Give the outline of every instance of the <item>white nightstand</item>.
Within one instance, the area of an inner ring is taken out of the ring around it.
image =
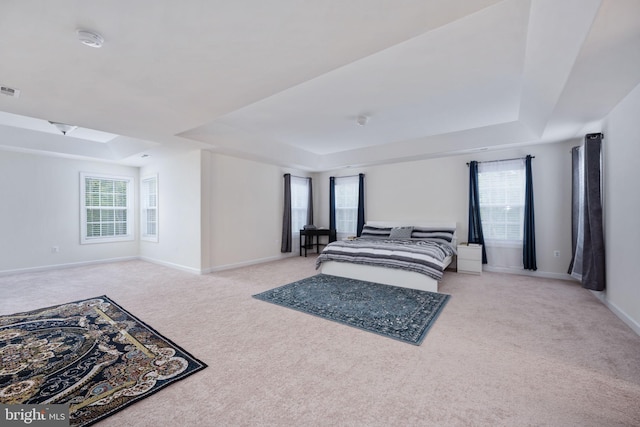
[[[470,246],[466,243],[461,243],[457,245],[457,272],[461,273],[476,274],[482,274],[482,245]]]

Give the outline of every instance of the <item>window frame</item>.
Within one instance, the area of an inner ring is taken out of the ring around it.
[[[307,215],[309,207],[308,203],[309,197],[309,186],[310,182],[308,177],[299,177],[291,176],[291,221],[292,235],[299,235],[301,229],[306,225]],[[295,197],[298,190],[303,187],[306,187],[306,193],[301,198]],[[302,217],[304,224],[302,224],[294,219]],[[304,207],[300,206],[297,206],[299,200],[306,205]],[[298,214],[294,213],[298,210]]]
[[[520,159],[503,160],[487,162],[493,164],[497,164],[511,162],[513,167],[497,170],[478,171],[478,180],[479,198],[482,226],[485,244],[496,247],[522,247],[524,236],[524,212],[526,184],[526,174],[524,161],[516,164],[514,160],[520,161]],[[509,183],[503,179],[495,180],[503,185],[499,187],[493,187],[492,190],[504,193],[504,203],[496,203],[495,199],[487,203],[483,203],[483,191],[487,192],[486,183],[483,189],[483,182],[482,175],[490,173],[506,173],[510,171],[517,171],[521,187],[519,190],[521,194],[515,196],[521,198],[514,203],[514,194],[509,194]],[[519,231],[519,235],[517,239],[507,238],[508,233],[505,228],[517,222],[508,220],[505,213],[505,220],[496,220],[482,214],[489,206],[495,209],[512,210],[514,207],[519,209],[519,216],[518,221]],[[497,237],[490,232],[492,224],[504,225],[505,229],[505,238]]]
[[[340,235],[351,235],[355,236],[357,234],[358,222],[359,183],[359,176],[348,176],[346,177],[335,177],[334,185],[335,195],[335,199],[336,233]],[[339,206],[346,200],[340,200],[341,198],[345,199],[346,195],[341,195],[340,187],[350,187],[349,191],[356,189],[352,193],[353,199],[348,201],[353,202],[353,206]],[[345,229],[340,226],[343,223],[352,223],[353,227],[352,229]],[[343,219],[348,216],[350,218]]]
[[[130,176],[121,176],[98,173],[80,172],[80,244],[86,244],[105,243],[114,242],[131,241],[135,239],[135,227],[133,203],[134,199],[133,187],[134,181],[134,177]],[[121,208],[114,206],[105,206],[104,208],[110,207],[114,209],[121,210],[126,213],[126,234],[107,236],[88,236],[87,230],[88,222],[87,213],[88,209],[102,208],[102,206],[87,206],[86,202],[87,188],[86,189],[87,178],[91,178],[105,181],[124,182],[126,186],[126,199],[125,206]]]
[[[155,242],[159,242],[159,178],[157,174],[147,175],[140,179],[140,239],[144,241]],[[149,194],[145,185],[144,184],[152,180],[154,181],[155,201],[155,206],[151,207],[149,205]],[[155,212],[155,233],[151,234],[147,233],[149,225],[147,211],[154,208]]]

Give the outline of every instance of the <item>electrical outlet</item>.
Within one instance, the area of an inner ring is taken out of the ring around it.
[[[554,252],[554,257],[559,257],[560,255],[560,251],[556,250]]]

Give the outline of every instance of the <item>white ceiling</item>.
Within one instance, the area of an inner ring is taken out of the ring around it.
[[[181,151],[199,148],[314,171],[446,155],[477,150],[561,141],[599,130],[599,121],[640,82],[640,0],[300,0],[254,1],[188,0],[74,0],[26,0],[0,3],[0,85],[20,89],[20,97],[0,96],[0,146],[137,165]],[[54,121],[120,135],[105,143],[34,129],[23,116],[41,121]],[[79,28],[94,30],[106,39],[100,50],[80,44],[74,31]],[[358,126],[355,118],[363,114],[369,117],[367,126]]]

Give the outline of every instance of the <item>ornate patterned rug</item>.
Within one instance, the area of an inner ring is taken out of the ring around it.
[[[419,346],[449,299],[449,295],[385,285],[329,275],[319,274],[255,295],[255,298],[297,310],[402,341]]]
[[[203,369],[207,366],[189,354],[105,296],[94,298],[8,316],[0,316],[0,404],[68,404],[70,426],[85,426],[98,421],[156,392],[172,383]]]

